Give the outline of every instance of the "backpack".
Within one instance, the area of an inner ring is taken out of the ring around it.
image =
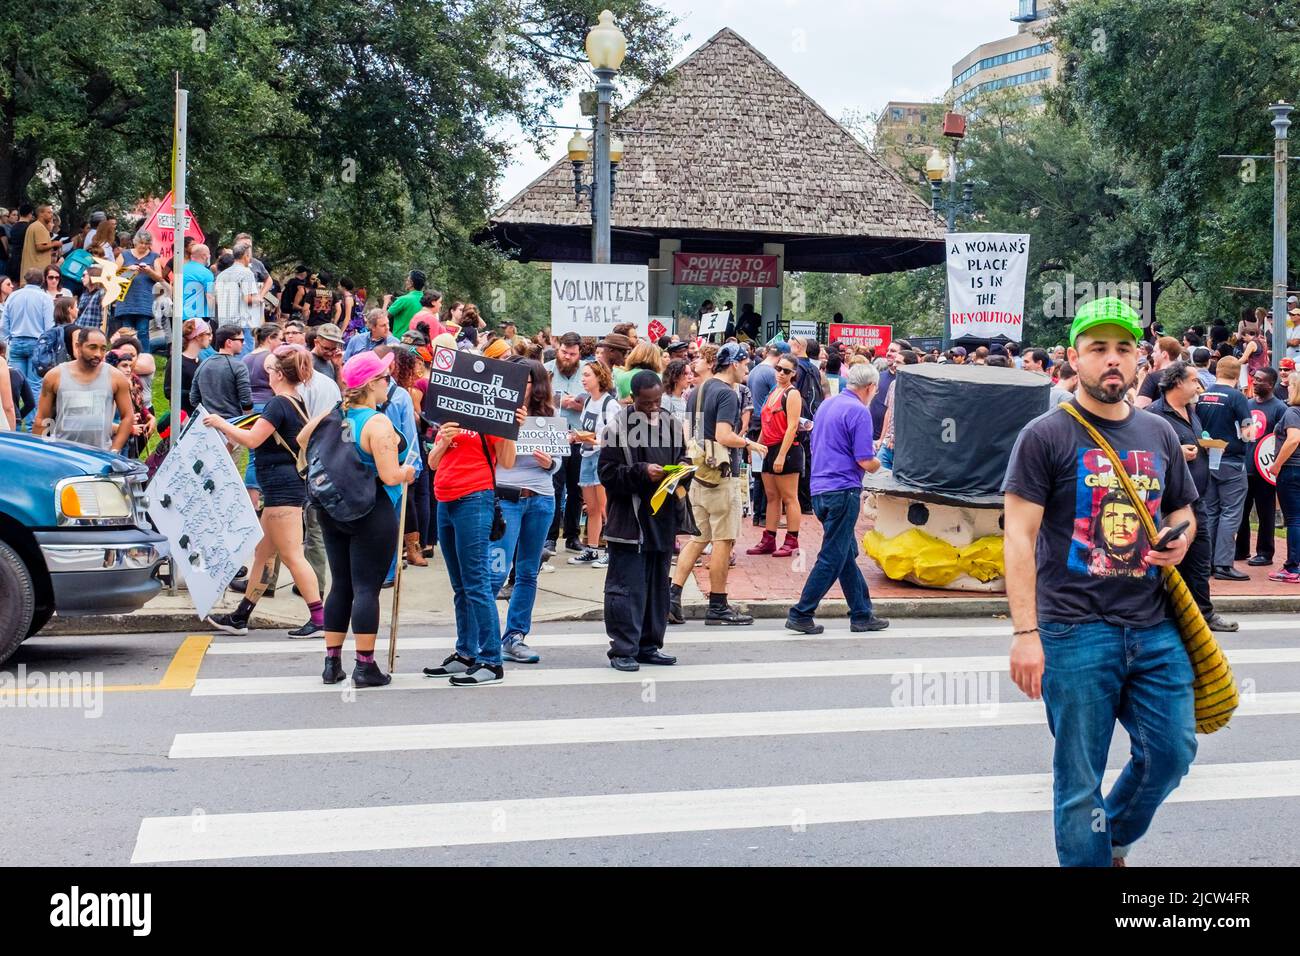
[[[65,258],[60,268],[61,277],[77,282],[82,282],[85,270],[95,263],[92,254],[84,249],[75,249]]]
[[[796,388],[800,393],[804,404],[803,417],[812,419],[823,400],[823,395],[821,387],[820,375],[817,371],[809,369],[804,363],[807,359],[796,362],[796,366],[798,370]]]
[[[31,360],[37,375],[42,377],[58,365],[71,360],[66,347],[65,330],[61,325],[42,332],[38,339]]]
[[[360,450],[352,424],[344,415],[340,404],[322,417],[310,437],[305,452],[307,491],[309,499],[338,522],[348,522],[364,517],[376,506],[375,475],[361,459]]]

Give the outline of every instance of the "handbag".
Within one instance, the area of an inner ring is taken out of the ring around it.
[[[505,521],[498,496],[498,490],[496,482],[495,465],[489,451],[485,436],[480,432],[480,439],[483,451],[493,478],[494,510],[489,540],[494,541],[501,540],[504,536],[506,529]]]
[[[1180,573],[1173,567],[1160,567],[1164,586],[1171,600],[1179,632],[1193,668],[1194,680],[1196,732],[1204,734],[1212,733],[1226,726],[1239,703],[1239,694],[1231,668]],[[1159,536],[1154,521],[1114,449],[1071,403],[1058,405],[1078,421],[1096,444],[1108,457],[1115,473],[1141,521],[1149,540],[1154,543]]]
[[[720,460],[717,451],[718,443],[714,440],[701,438],[701,405],[706,382],[697,389],[694,396],[695,404],[691,434],[687,442],[687,456],[691,464],[697,466],[693,477],[696,482],[705,487],[717,487],[723,479],[730,477],[730,455],[725,450]]]

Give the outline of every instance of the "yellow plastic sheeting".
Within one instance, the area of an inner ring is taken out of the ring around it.
[[[864,552],[879,564],[886,576],[893,580],[911,579],[928,586],[945,587],[963,573],[985,584],[1004,575],[1004,564],[1002,538],[995,535],[985,536],[960,549],[919,529],[914,528],[888,539],[874,529],[865,535],[862,544]]]

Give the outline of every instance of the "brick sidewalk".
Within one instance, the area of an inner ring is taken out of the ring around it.
[[[753,527],[749,518],[745,519],[737,546],[737,566],[731,570],[728,581],[728,599],[735,601],[774,601],[792,604],[798,600],[807,573],[815,559],[821,544],[821,525],[813,518],[805,515],[800,532],[801,548],[807,557],[801,571],[796,558],[779,558],[746,555],[743,551],[759,542],[763,529]],[[984,592],[929,589],[887,579],[871,559],[860,555],[859,562],[873,598],[932,599],[971,598],[985,596]],[[1267,574],[1281,566],[1281,554],[1275,567],[1249,567],[1242,561],[1235,567],[1251,575],[1251,580],[1239,582],[1211,580],[1211,594],[1226,596],[1265,596],[1300,595],[1300,587],[1267,581]],[[707,564],[696,569],[696,581],[702,592],[707,594],[709,589]],[[857,533],[860,539],[872,525],[864,519],[859,522]],[[837,584],[828,595],[828,599],[843,599],[841,590]],[[778,546],[784,535],[782,529],[778,534]],[[1003,596],[1000,592],[988,596]]]

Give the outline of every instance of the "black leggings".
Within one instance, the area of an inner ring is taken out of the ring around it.
[[[323,508],[318,511],[332,583],[324,605],[324,626],[326,631],[347,633],[350,619],[353,634],[375,634],[379,625],[379,592],[396,551],[398,523],[395,507],[382,485],[377,482],[375,507],[365,516],[350,522],[337,522]]]

